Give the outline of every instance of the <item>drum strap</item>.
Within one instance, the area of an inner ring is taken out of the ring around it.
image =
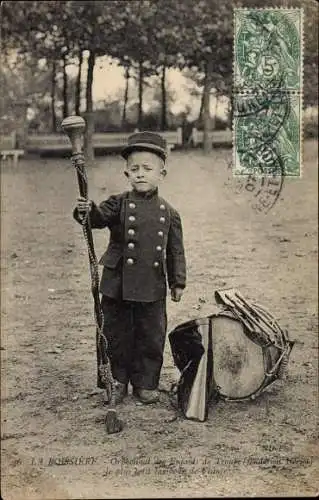
[[[262,347],[267,347],[272,345],[282,350],[284,346],[282,339],[288,339],[288,334],[282,330],[280,326],[273,316],[265,309],[258,305],[249,303],[239,292],[234,289],[215,291],[215,298],[217,303],[221,304],[233,313],[238,320],[242,323],[245,328],[245,333],[253,342]]]

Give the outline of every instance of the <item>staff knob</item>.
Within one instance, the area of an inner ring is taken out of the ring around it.
[[[82,152],[83,144],[83,133],[85,129],[86,125],[85,121],[82,117],[78,116],[69,116],[62,121],[61,126],[62,130],[67,134],[70,140],[72,147],[72,153],[74,154]]]

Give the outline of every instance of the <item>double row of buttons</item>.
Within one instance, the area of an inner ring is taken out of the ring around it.
[[[129,236],[133,236],[135,235],[135,231],[132,227],[128,229],[128,234]],[[132,250],[136,247],[134,242],[130,242],[128,243],[128,247],[131,251]],[[128,258],[125,262],[129,265],[133,265],[134,263],[134,259],[132,258]],[[135,222],[136,221],[136,217],[134,215],[130,215],[127,219],[131,222]],[[131,202],[130,204],[129,202],[129,208],[131,209],[135,209],[136,207],[135,203]],[[155,268],[159,267],[160,263],[156,261],[152,264]],[[165,223],[166,218],[161,216],[160,219],[159,219],[161,223]],[[156,249],[158,251],[162,251],[162,246],[157,244]],[[162,237],[164,236],[164,232],[162,231],[158,231],[158,236]],[[160,206],[160,210],[165,210],[165,205],[161,204]]]

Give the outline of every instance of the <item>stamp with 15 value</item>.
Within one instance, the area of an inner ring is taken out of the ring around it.
[[[299,177],[301,172],[302,102],[302,9],[235,9],[234,64],[233,115],[233,174],[237,176],[245,175],[266,176],[290,176]]]

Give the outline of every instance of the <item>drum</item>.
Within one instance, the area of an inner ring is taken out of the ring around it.
[[[181,373],[180,379],[177,385],[177,394],[179,406],[186,418],[203,421],[207,418],[209,402],[221,399],[229,401],[236,401],[254,399],[270,384],[283,375],[293,344],[288,338],[288,333],[281,329],[270,313],[260,306],[250,304],[246,301],[246,305],[239,314],[239,308],[226,306],[223,310],[218,313],[202,318],[191,320],[178,326],[168,335],[175,364]],[[251,307],[248,316],[242,312]]]

